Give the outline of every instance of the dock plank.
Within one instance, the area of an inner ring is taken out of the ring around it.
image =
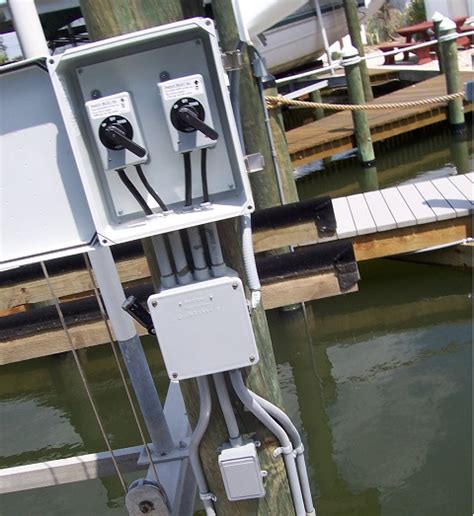
[[[345,238],[349,238],[357,235],[357,231],[353,220],[349,205],[345,197],[340,197],[342,198],[333,199],[332,202],[336,220],[337,224],[337,235],[339,239]]]
[[[449,179],[462,194],[465,197],[474,205],[474,183],[472,183],[469,176],[474,178],[474,174],[467,174],[465,175],[461,175],[451,176]]]
[[[397,186],[398,191],[406,202],[416,219],[417,224],[433,222],[437,220],[436,216],[432,209],[426,204],[422,196],[413,184]]]
[[[373,219],[366,201],[363,194],[356,194],[346,198],[348,202],[352,216],[358,235],[362,235],[374,232],[376,229],[376,225]]]
[[[377,231],[383,231],[397,228],[397,225],[380,191],[371,191],[363,194],[375,223],[376,225]]]
[[[426,203],[432,209],[436,216],[437,220],[446,220],[455,217],[455,212],[449,203],[430,181],[425,181],[427,182],[415,183],[415,186],[423,197]]]
[[[381,190],[381,193],[391,213],[395,220],[397,227],[400,228],[416,225],[416,218],[410,209],[397,188],[394,187]]]
[[[460,196],[460,192],[452,182],[446,177],[432,180],[432,183],[455,211],[457,217],[469,215],[473,206],[471,202],[463,196]]]
[[[348,110],[327,116],[323,119],[291,130],[286,133],[288,144],[288,148],[293,164],[297,166],[341,152],[355,146],[352,116]],[[435,123],[447,120],[447,103],[441,103],[400,109],[386,109],[378,111],[367,111],[373,142],[379,141]],[[374,103],[385,103],[402,102],[423,99],[446,94],[445,77],[441,75],[377,98]],[[470,72],[461,72],[461,82],[470,80]],[[465,113],[473,110],[473,104],[468,102],[465,106]]]

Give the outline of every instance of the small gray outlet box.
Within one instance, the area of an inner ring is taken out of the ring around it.
[[[258,354],[243,287],[241,280],[236,276],[226,276],[163,291],[149,297],[148,304],[158,340],[168,374],[171,380],[181,380],[249,366],[258,362]]]
[[[265,496],[265,489],[263,483],[263,478],[255,443],[251,442],[243,446],[224,449],[219,455],[218,462],[227,496],[230,501],[235,501],[247,499],[260,498]]]

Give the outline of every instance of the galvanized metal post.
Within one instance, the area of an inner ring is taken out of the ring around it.
[[[439,28],[439,43],[441,47],[441,52],[446,81],[447,94],[458,93],[461,89],[459,74],[457,47],[456,41],[459,36],[456,30],[456,25],[453,21],[446,17],[441,22]],[[449,123],[453,134],[459,136],[464,135],[466,131],[463,103],[462,98],[457,98],[448,101],[449,117]]]
[[[439,27],[445,16],[440,13],[441,12],[436,11],[432,16],[433,28],[435,35],[435,37],[438,41],[440,36]],[[436,51],[438,59],[439,69],[440,74],[444,73],[443,72],[442,54],[441,49],[441,45],[439,42],[436,46]]]
[[[174,445],[150,369],[139,337],[130,316],[121,309],[125,296],[110,249],[105,247],[99,247],[89,255],[99,288],[128,372],[149,433],[156,453],[160,455],[165,454],[173,449]]]
[[[343,57],[342,62],[345,72],[347,84],[349,101],[352,104],[363,104],[365,101],[364,91],[359,66],[361,60],[357,49],[350,44],[343,49]],[[375,157],[367,115],[365,111],[352,111],[355,138],[360,162],[364,169],[373,169],[375,166]]]

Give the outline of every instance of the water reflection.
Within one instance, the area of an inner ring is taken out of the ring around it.
[[[359,293],[308,304],[305,311],[271,313],[272,334],[283,373],[282,384],[295,422],[301,421],[311,465],[313,488],[317,495],[316,505],[320,516],[356,514],[371,516],[382,514],[411,514],[424,515],[469,514],[471,474],[469,454],[470,446],[470,368],[471,344],[469,275],[449,270],[441,280],[432,267],[380,262],[362,269],[363,287]],[[380,288],[380,277],[385,277],[385,289]]]

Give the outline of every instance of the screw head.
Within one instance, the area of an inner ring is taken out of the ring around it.
[[[170,75],[168,71],[162,71],[161,73],[160,71],[159,77],[161,81],[166,81],[170,79]]]
[[[155,300],[151,302],[151,304],[153,307],[157,307],[158,304],[157,301],[156,302]]]
[[[101,97],[102,95],[99,89],[93,89],[90,94],[93,99],[97,99]]]
[[[178,376],[178,373],[172,373],[172,376],[175,380]]]
[[[235,282],[232,284],[232,287],[235,291],[238,287],[238,284],[239,283]]]
[[[140,502],[138,507],[141,513],[146,514],[152,512],[155,508],[154,504],[151,501],[145,500],[141,502]]]
[[[250,362],[254,362],[255,361],[255,357],[254,356],[250,356],[249,358]]]

